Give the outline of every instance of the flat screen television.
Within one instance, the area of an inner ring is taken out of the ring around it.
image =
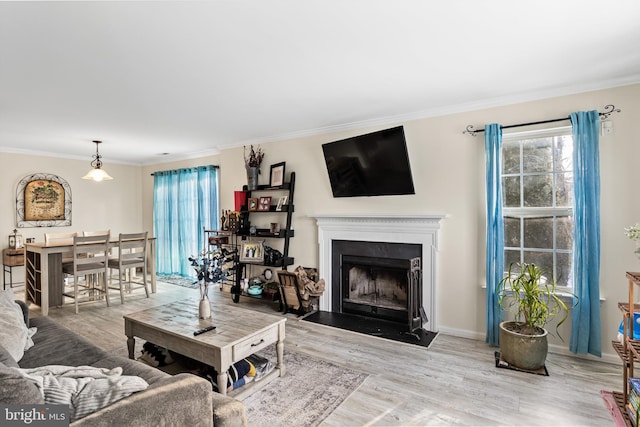
[[[362,135],[324,144],[322,146],[331,186],[334,197],[380,196],[387,195],[400,195],[415,194],[403,126],[393,128]]]

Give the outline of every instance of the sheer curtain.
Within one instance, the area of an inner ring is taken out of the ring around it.
[[[601,335],[599,281],[600,265],[600,217],[599,128],[599,113],[595,110],[587,112],[576,112],[571,114],[574,144],[574,245],[573,263],[574,281],[574,292],[578,298],[578,305],[572,309],[572,327],[570,343],[570,350],[575,353],[601,356]]]
[[[193,276],[194,272],[188,261],[189,256],[198,254],[205,246],[203,228],[216,229],[218,222],[219,191],[218,184],[218,168],[214,166],[201,166],[201,167],[164,171],[154,173],[154,232],[156,239],[157,256],[156,263],[158,275],[168,275]]]
[[[502,311],[497,302],[496,287],[504,275],[504,224],[502,212],[501,160],[502,154],[502,131],[499,124],[485,125],[486,188],[487,207],[486,258],[486,342],[495,346],[499,345],[499,325],[502,319]]]

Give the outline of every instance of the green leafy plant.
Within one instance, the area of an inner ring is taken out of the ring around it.
[[[556,334],[562,340],[558,328],[566,321],[570,307],[557,295],[555,282],[546,277],[543,270],[535,264],[523,263],[512,263],[509,267],[506,277],[500,281],[497,287],[498,304],[506,311],[512,313],[515,317],[515,321],[521,325],[518,332],[527,335],[540,334],[540,329],[544,329],[545,325],[557,317],[560,319],[556,325]],[[569,294],[576,303],[577,299],[575,295]]]

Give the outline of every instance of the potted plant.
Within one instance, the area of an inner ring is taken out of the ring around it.
[[[500,324],[500,346],[502,359],[511,365],[525,370],[536,370],[544,367],[548,349],[546,324],[555,319],[559,319],[556,325],[556,334],[562,340],[558,328],[567,320],[569,307],[556,292],[556,286],[554,281],[546,277],[543,270],[537,265],[530,263],[511,263],[506,276],[497,286],[498,303],[505,311],[514,314],[514,321],[505,321]]]

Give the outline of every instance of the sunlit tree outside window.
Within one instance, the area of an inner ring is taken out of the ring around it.
[[[505,269],[513,262],[535,263],[554,279],[559,287],[573,288],[572,265],[572,255],[574,220],[572,211],[573,201],[573,140],[570,127],[539,131],[504,134],[503,139],[502,157],[503,161],[501,176],[503,188],[503,199],[505,263]]]

